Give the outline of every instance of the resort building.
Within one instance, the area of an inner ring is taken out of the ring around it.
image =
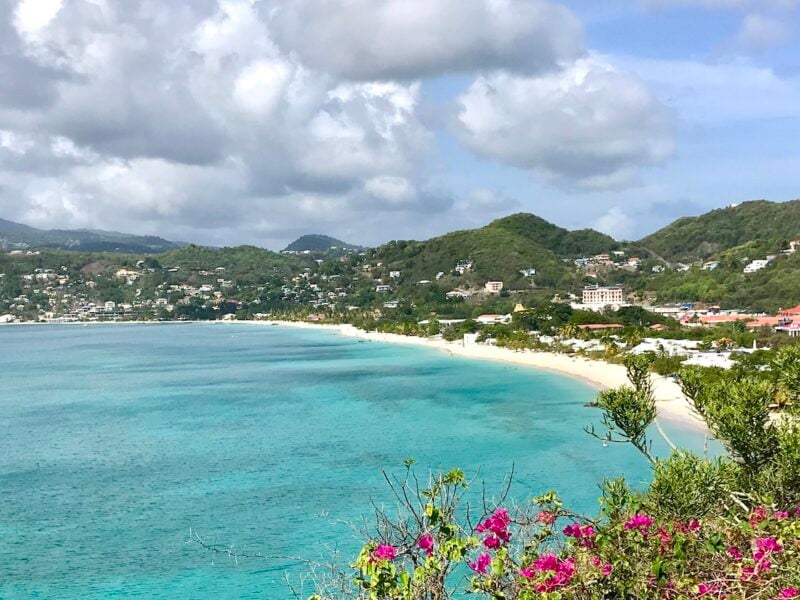
[[[768,266],[772,262],[768,259],[758,259],[754,260],[745,266],[743,273],[752,273],[760,270]]]
[[[583,304],[593,308],[600,308],[608,306],[614,307],[618,307],[624,304],[624,292],[622,287],[616,286],[586,286],[583,291],[582,300]]]
[[[502,290],[504,285],[502,281],[488,281],[485,285],[486,291],[490,293],[500,293]]]

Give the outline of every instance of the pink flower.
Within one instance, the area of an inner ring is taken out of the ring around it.
[[[798,588],[791,587],[785,588],[780,591],[777,597],[779,599],[786,599],[795,598],[800,596],[800,591]]]
[[[637,513],[630,518],[624,525],[625,529],[631,530],[636,529],[644,533],[654,522],[652,518],[647,515]]]
[[[671,537],[664,527],[662,527],[658,529],[657,534],[663,544],[669,544],[671,541]]]
[[[433,552],[434,544],[433,538],[430,534],[426,534],[419,539],[418,544],[419,548],[425,552],[427,556],[431,556]]]
[[[379,560],[394,561],[396,557],[397,553],[396,549],[393,546],[384,544],[377,547],[373,553],[374,559]]]
[[[756,549],[757,549],[754,553],[754,559],[758,561],[759,560],[768,554],[772,553],[777,554],[782,552],[783,550],[782,546],[778,543],[777,539],[773,537],[766,537],[764,538],[760,538],[755,541]]]
[[[530,579],[534,577],[535,573],[532,568],[528,567],[527,567],[520,570],[520,575],[526,578]]]
[[[751,513],[749,520],[751,526],[755,527],[760,523],[767,519],[766,509],[762,507],[756,507]]]
[[[494,549],[508,542],[511,538],[511,534],[508,530],[511,520],[506,510],[498,508],[493,514],[477,526],[476,530],[480,533],[490,533],[484,540],[484,544],[487,548]]]
[[[710,584],[702,583],[698,585],[698,597],[700,597],[712,594],[716,594],[718,595],[721,591],[721,587],[717,584]]]
[[[735,546],[729,546],[727,549],[727,553],[732,559],[737,560],[742,560],[743,556],[742,552]]]
[[[788,519],[789,515],[788,511],[777,511],[779,512],[775,512],[773,516],[774,516],[775,520],[779,520]]]
[[[468,565],[474,571],[481,574],[485,574],[492,560],[490,555],[486,553],[481,553],[476,560]]]
[[[699,529],[700,525],[699,521],[693,519],[689,521],[689,530],[691,531],[695,531]]]
[[[602,575],[607,577],[608,576],[612,573],[613,569],[613,565],[609,563],[606,563],[601,569],[601,571]]]
[[[549,525],[554,523],[556,519],[556,515],[554,513],[547,511],[542,511],[537,514],[535,520],[538,522]]]
[[[593,542],[591,540],[595,535],[595,529],[590,525],[586,525],[582,527],[579,523],[574,523],[566,526],[563,530],[564,534],[569,537],[573,537],[582,547],[590,548],[594,546]]]

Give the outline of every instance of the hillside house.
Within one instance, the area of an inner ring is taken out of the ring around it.
[[[490,293],[494,294],[498,294],[503,290],[504,285],[502,281],[488,281],[485,285],[485,290]]]

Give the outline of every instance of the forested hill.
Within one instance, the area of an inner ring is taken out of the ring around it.
[[[735,247],[757,241],[772,245],[785,241],[800,238],[800,200],[777,202],[758,200],[712,211],[696,217],[683,217],[660,230],[642,239],[639,244],[649,249],[665,260],[690,262],[704,259]]]
[[[96,230],[43,230],[6,220],[0,218],[0,249],[9,250],[35,248],[53,248],[89,252],[118,252],[143,254],[164,252],[185,245],[153,236],[140,236],[115,232]]]
[[[333,248],[342,249],[361,249],[356,245],[347,243],[338,239],[329,236],[317,234],[311,234],[302,236],[288,245],[284,250],[286,252],[325,252]]]
[[[391,268],[403,272],[403,278],[415,281],[432,279],[439,273],[451,274],[459,262],[470,263],[469,271],[458,281],[460,285],[481,285],[488,279],[498,279],[513,287],[531,287],[522,270],[536,269],[535,280],[537,286],[552,287],[568,284],[574,274],[571,264],[564,258],[612,250],[618,246],[618,242],[609,237],[592,230],[570,231],[556,226],[534,215],[519,213],[493,222],[482,228],[458,231],[424,241],[399,241],[391,242],[375,250],[374,256]]]
[[[555,225],[535,215],[527,213],[518,213],[492,222],[488,227],[501,228],[519,235],[536,243],[563,257],[577,257],[606,252],[617,248],[620,244],[609,236],[592,229],[584,229],[571,231]]]

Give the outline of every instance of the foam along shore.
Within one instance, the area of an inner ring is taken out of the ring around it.
[[[300,322],[274,321],[245,321],[249,323],[260,323],[274,325],[333,330],[347,336],[372,341],[422,346],[447,352],[452,355],[475,359],[489,360],[548,370],[579,378],[600,389],[615,388],[629,383],[624,366],[577,356],[538,351],[525,350],[517,351],[505,348],[479,344],[465,345],[460,342],[448,342],[444,340],[375,332],[369,332],[358,329],[351,325],[334,325]],[[653,386],[658,416],[671,421],[678,421],[682,424],[705,429],[705,423],[694,412],[677,383],[670,378],[653,374]]]

